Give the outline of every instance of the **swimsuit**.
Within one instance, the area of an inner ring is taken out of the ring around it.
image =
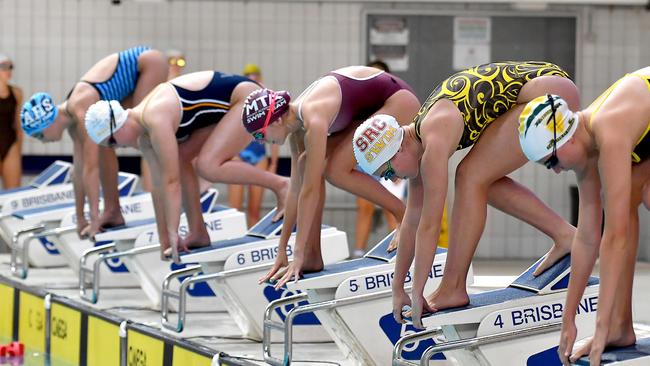
[[[15,125],[16,121],[16,115],[17,101],[13,92],[13,88],[9,85],[9,96],[0,100],[0,162],[4,161],[11,147],[16,141],[17,136],[16,135]]]
[[[436,87],[422,106],[414,120],[416,135],[421,142],[420,130],[421,124],[428,112],[439,99],[447,99],[453,102],[462,114],[464,121],[464,129],[463,134],[458,144],[457,150],[463,149],[472,145],[478,140],[481,133],[490,123],[517,105],[517,97],[525,83],[539,76],[553,75],[568,78],[568,74],[558,66],[547,62],[515,62],[509,61],[482,65],[459,72],[446,79]]]
[[[381,71],[376,74],[363,78],[358,78],[350,76],[346,76],[333,72],[326,74],[335,78],[339,85],[341,93],[341,104],[338,112],[328,129],[328,135],[341,131],[348,127],[353,122],[362,122],[378,111],[392,95],[401,90],[405,89],[415,94],[410,86],[405,82],[399,78],[386,72]],[[299,98],[304,97],[322,78],[314,82],[303,92]],[[301,110],[303,98],[302,98],[298,110],[298,118],[303,121]]]
[[[230,109],[231,105],[230,101],[232,93],[236,86],[243,82],[254,82],[242,76],[214,71],[212,79],[205,88],[196,91],[188,90],[169,82],[177,94],[181,108],[181,120],[178,128],[176,132],[176,138],[178,142],[184,141],[190,136],[192,132],[201,128],[217,124],[221,119]]]
[[[118,62],[115,70],[109,79],[103,82],[96,83],[83,80],[80,81],[95,87],[100,96],[100,100],[113,100],[122,101],[128,96],[132,94],[135,89],[139,75],[139,71],[138,58],[141,54],[150,49],[149,47],[142,46],[138,46],[123,51],[118,54]]]
[[[641,163],[650,156],[650,120],[644,132],[638,140],[632,153],[632,163]],[[595,108],[591,115],[590,122],[594,120],[595,116],[606,100],[623,78],[629,76],[637,77],[645,81],[650,92],[650,75],[632,74],[626,75],[622,78],[618,80],[612,85],[592,103],[588,109],[595,105]]]

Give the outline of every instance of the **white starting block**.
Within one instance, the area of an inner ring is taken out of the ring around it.
[[[31,207],[12,212],[11,215],[3,215],[0,219],[0,224],[3,232],[11,237],[11,266],[13,275],[22,278],[26,278],[29,265],[36,267],[55,267],[67,265],[66,258],[61,255],[55,238],[50,235],[41,235],[42,233],[59,228],[63,218],[68,214],[74,211],[74,195],[72,184],[59,184],[38,190],[38,194],[31,198],[21,197],[25,193],[12,197],[8,202],[8,206],[21,201],[20,207]],[[138,181],[138,176],[127,173],[119,173],[119,187],[121,194],[126,196],[131,195]],[[34,197],[41,197],[43,201],[53,201],[58,202],[45,204],[29,202]],[[30,246],[31,242],[37,242],[41,245]]]
[[[150,199],[145,202],[138,202],[138,206],[129,205],[131,214],[124,213],[126,225],[121,227],[113,228],[97,235],[94,248],[92,242],[85,243],[86,248],[80,247],[78,243],[72,245],[66,244],[74,256],[78,256],[80,298],[96,304],[99,298],[100,286],[105,287],[141,287],[139,276],[134,276],[132,272],[138,268],[133,265],[129,266],[123,259],[137,254],[144,255],[148,253],[155,259],[146,266],[146,271],[153,271],[160,268],[166,273],[166,263],[160,261],[159,246],[145,250],[141,248],[133,252],[135,243],[140,235],[147,235],[158,243],[155,224],[153,203]],[[212,189],[202,195],[201,200],[202,209],[211,210],[216,205],[217,191]],[[187,226],[182,226],[181,230],[187,231]],[[74,235],[68,232],[64,235]]]
[[[440,311],[421,320],[428,330],[403,337],[397,343],[393,351],[393,365],[428,365],[432,355],[441,352],[463,365],[520,365],[537,366],[560,365],[557,350],[562,315],[570,273],[570,257],[566,256],[536,278],[532,274],[544,258],[538,261],[506,288],[470,295],[470,302],[467,306]],[[591,277],[579,304],[576,319],[578,331],[577,339],[592,335],[594,331],[598,299],[598,278]],[[425,340],[438,336],[442,332],[446,341],[428,348],[418,363],[403,358],[405,349]]]
[[[72,164],[67,162],[57,160],[50,165],[37,176],[26,186],[10,189],[0,190],[0,207],[4,206],[4,203],[11,199],[14,194],[28,191],[33,193],[36,190],[49,186],[68,183],[71,177],[72,168]]]
[[[281,297],[293,295],[285,289],[276,292],[271,285],[257,286],[258,279],[270,269],[277,255],[279,237],[283,221],[271,222],[277,210],[273,210],[255,224],[244,237],[213,243],[211,247],[197,250],[181,256],[183,262],[197,262],[205,274],[189,277],[183,280],[179,291],[175,291],[163,286],[162,301],[162,323],[165,328],[179,332],[183,330],[185,318],[185,305],[187,288],[200,283],[207,283],[220,299],[237,324],[246,338],[262,339],[262,325],[261,314],[268,303]],[[321,231],[321,246],[323,253],[323,260],[327,264],[347,258],[350,254],[345,233],[331,227],[323,227]],[[318,325],[318,320],[310,313],[304,320],[304,332],[300,335],[306,340],[319,341],[330,340]],[[179,299],[177,323],[169,321],[169,298]],[[237,284],[223,281],[224,277],[235,272],[246,274],[237,278]],[[287,254],[292,258],[295,235],[291,236],[287,248]]]
[[[292,361],[294,326],[304,313],[314,313],[324,328],[348,360],[352,360],[355,365],[390,365],[391,349],[401,336],[415,332],[414,326],[398,324],[392,316],[392,296],[391,289],[396,252],[386,252],[395,233],[391,233],[363,257],[327,266],[323,271],[306,275],[299,281],[287,284],[289,289],[301,294],[272,302],[265,310],[263,348],[265,361],[272,365],[289,365]],[[443,274],[447,249],[438,248],[436,257],[424,291],[433,291],[437,286]],[[271,349],[274,329],[283,333],[284,353],[282,358],[277,358],[272,355]],[[279,322],[273,319],[275,314],[285,310],[288,306],[290,311],[281,319],[285,322]],[[413,350],[410,356],[419,355],[427,348],[422,345]],[[410,290],[411,276],[409,271],[404,285]],[[473,281],[470,267],[469,282]]]
[[[155,222],[151,221],[148,225],[139,226],[138,230],[130,227],[113,230],[97,235],[97,239],[115,241],[115,252],[102,254],[102,260],[109,260],[122,259],[129,270],[134,276],[154,307],[159,308],[161,299],[161,286],[162,282],[168,282],[168,287],[177,291],[186,276],[201,274],[195,270],[198,266],[190,264],[177,265],[170,261],[160,261],[160,247]],[[241,236],[246,232],[246,219],[245,214],[234,209],[214,204],[217,200],[214,194],[214,202],[203,201],[203,209],[208,210],[203,216],[211,241],[223,240]],[[212,311],[223,310],[211,289],[205,284],[198,284],[188,289],[188,294],[192,299],[187,306],[190,311]],[[179,231],[183,237],[188,231],[186,219],[182,216]],[[93,280],[94,298],[98,297],[98,276],[94,275]]]
[[[636,344],[628,347],[611,347],[606,348],[601,357],[601,364],[609,366],[645,366],[650,365],[650,338],[642,338],[637,340]],[[584,366],[589,366],[590,364],[587,357],[583,357],[575,363],[575,365]]]
[[[16,231],[12,224],[11,217],[14,212],[59,204],[63,203],[74,202],[74,194],[72,188],[72,183],[68,183],[70,179],[72,168],[72,164],[60,161],[56,161],[38,176],[34,180],[29,186],[9,190],[5,190],[0,193],[0,235],[6,244],[11,248],[13,237]]]

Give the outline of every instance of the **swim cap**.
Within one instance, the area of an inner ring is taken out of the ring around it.
[[[519,118],[519,138],[522,149],[527,158],[532,161],[539,161],[553,151],[554,128],[551,104],[551,98],[555,107],[555,122],[556,120],[555,133],[556,138],[555,145],[557,150],[569,140],[576,130],[579,122],[578,115],[570,110],[567,102],[557,95],[544,95],[536,98],[527,103]]]
[[[284,91],[280,91],[276,92],[269,89],[254,90],[246,99],[242,115],[242,121],[247,131],[252,133],[264,127],[271,100],[275,95],[275,105],[268,124],[272,123],[285,113],[288,109],[291,98],[288,92]]]
[[[379,114],[371,117],[365,121],[356,129],[353,139],[353,151],[360,168],[365,172],[369,174],[374,174],[381,166],[392,158],[398,151],[401,145],[403,139],[404,131],[393,116],[383,114]]]
[[[9,57],[3,54],[0,54],[0,63],[10,62],[11,61]]]
[[[251,63],[249,63],[245,65],[243,69],[242,74],[246,76],[246,75],[253,74],[261,74],[261,70],[258,65]]]
[[[119,130],[124,124],[127,118],[128,114],[117,100],[110,100],[110,108],[108,101],[102,100],[95,103],[88,108],[85,117],[85,125],[88,136],[97,144],[100,144],[110,136],[111,132],[111,108],[114,118],[115,124],[113,127],[113,133]]]
[[[21,112],[21,125],[23,130],[30,136],[41,132],[50,126],[55,120],[58,115],[58,109],[50,95],[44,92],[40,92],[31,96],[31,97],[28,101],[24,103]]]

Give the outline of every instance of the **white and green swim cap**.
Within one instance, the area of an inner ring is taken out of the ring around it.
[[[557,95],[548,95],[538,97],[528,102],[519,118],[519,138],[522,149],[527,158],[532,161],[539,161],[553,151],[555,137],[555,148],[558,149],[572,137],[576,130],[579,122],[578,115],[570,110],[567,102]],[[553,122],[553,106],[555,111],[555,125]]]

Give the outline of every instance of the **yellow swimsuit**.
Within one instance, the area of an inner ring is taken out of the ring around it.
[[[433,105],[439,100],[444,98],[454,102],[463,116],[465,125],[463,134],[456,149],[463,149],[472,145],[478,140],[481,133],[491,122],[514,107],[519,93],[525,83],[539,76],[554,75],[569,78],[568,74],[558,66],[547,62],[516,62],[508,61],[482,65],[456,73],[436,87],[422,106],[414,120],[417,137],[420,138],[420,124]]]
[[[614,83],[591,104],[588,109],[594,108],[591,114],[591,118],[589,123],[594,120],[595,116],[611,93],[625,77],[631,76],[638,77],[646,82],[650,92],[650,75],[633,74],[627,74],[622,78],[621,78]],[[648,133],[650,130],[650,120],[644,132],[635,145],[635,148],[632,153],[632,163],[640,163],[650,156],[650,134]]]

